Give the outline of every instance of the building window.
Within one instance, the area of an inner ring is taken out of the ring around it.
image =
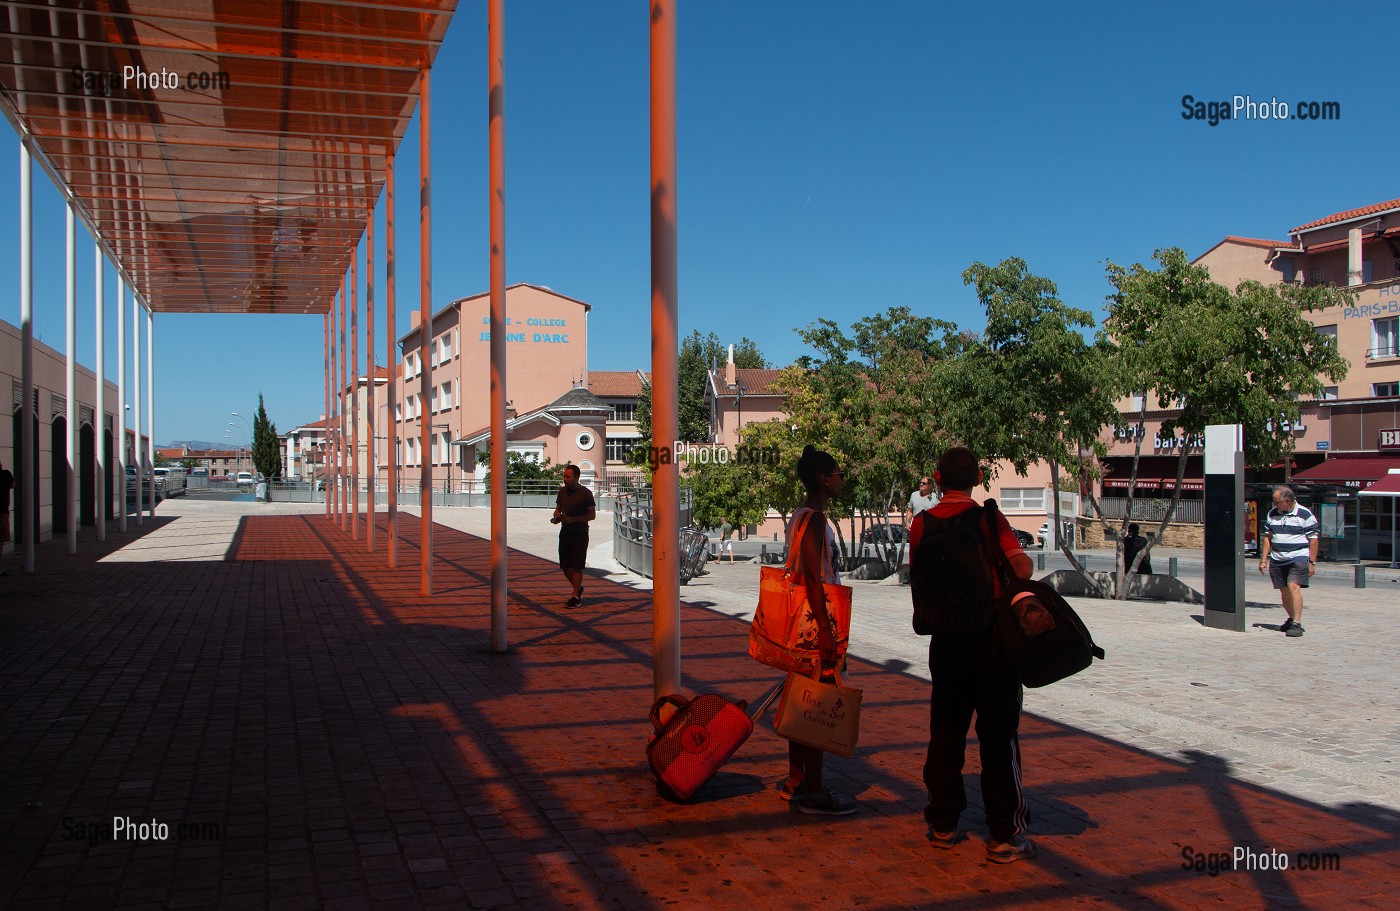
[[[1393,381],[1391,382],[1377,383],[1372,385],[1373,396],[1382,397],[1400,396],[1400,382]]]
[[[1335,348],[1337,341],[1337,324],[1330,324],[1315,326],[1315,330],[1317,334],[1331,339]]]
[[[442,395],[440,401],[440,410],[450,409],[453,405],[452,396],[452,384],[449,382],[442,384]]]
[[[1362,264],[1362,279],[1363,283],[1369,283],[1373,281],[1373,265],[1372,261],[1366,260]]]
[[[1318,397],[1319,400],[1335,400],[1339,398],[1339,386],[1324,386]]]
[[[631,452],[640,444],[640,438],[621,438],[614,437],[606,439],[606,460],[610,462],[626,462]]]
[[[585,451],[591,450],[595,444],[596,439],[593,433],[589,431],[583,431],[578,434],[576,438],[576,444],[580,450]]]
[[[637,405],[633,402],[624,404],[614,404],[612,407],[612,420],[617,421],[635,421]]]
[[[1293,283],[1295,279],[1295,272],[1292,257],[1281,256],[1276,260],[1275,267],[1281,274],[1282,281],[1289,284]]]
[[[1328,283],[1328,274],[1326,269],[1314,269],[1308,273],[1307,279],[1307,283],[1311,285],[1322,285]]]
[[[1400,356],[1400,316],[1372,319],[1370,357],[1375,358]]]
[[[1032,488],[1002,488],[998,500],[1000,508],[1004,510],[1030,510],[1045,511],[1045,489],[1040,487]]]

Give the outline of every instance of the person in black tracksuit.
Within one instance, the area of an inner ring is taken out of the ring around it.
[[[992,643],[991,631],[984,634],[933,635],[928,649],[931,675],[930,742],[923,773],[930,800],[923,811],[930,828],[928,839],[934,847],[951,848],[966,837],[957,823],[967,804],[962,777],[968,727],[975,713],[982,767],[981,783],[990,835],[985,854],[992,862],[1007,863],[1034,856],[1035,843],[1023,834],[1029,815],[1021,790],[1021,768],[1018,733],[1022,702],[1021,684]],[[977,456],[964,447],[953,447],[943,454],[934,477],[944,497],[936,507],[919,515],[911,531],[911,544],[915,552],[929,523],[952,518],[978,505],[970,493],[982,478]],[[1003,515],[996,513],[998,542],[1018,578],[1030,578],[1033,567]]]

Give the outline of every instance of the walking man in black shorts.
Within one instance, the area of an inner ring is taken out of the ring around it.
[[[551,522],[560,525],[559,542],[559,560],[561,569],[572,586],[572,595],[565,603],[564,607],[575,608],[582,604],[583,588],[583,575],[588,545],[588,523],[596,518],[596,503],[590,490],[579,483],[580,472],[577,466],[567,464],[564,469],[564,485],[557,495],[556,506]]]

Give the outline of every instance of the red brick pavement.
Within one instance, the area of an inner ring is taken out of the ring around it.
[[[765,724],[691,805],[659,798],[643,757],[651,692],[649,600],[646,593],[593,577],[583,610],[563,610],[564,580],[549,562],[517,552],[511,555],[510,653],[490,655],[487,542],[438,527],[435,597],[418,596],[416,522],[402,523],[401,570],[394,571],[319,515],[246,518],[225,562],[101,563],[89,538],[78,558],[45,544],[39,576],[0,578],[0,906],[59,907],[694,909],[1101,907],[1138,909],[1392,907],[1400,842],[1396,813],[1362,803],[1337,811],[1242,783],[1214,756],[1175,762],[1033,716],[1024,721],[1025,786],[1042,855],[1030,862],[1001,867],[984,861],[978,836],[945,853],[928,846],[920,813],[928,686],[898,669],[853,661],[850,681],[866,689],[861,746],[853,758],[829,758],[829,784],[860,799],[861,813],[836,820],[802,816],[771,791],[785,770],[786,746]],[[686,688],[753,698],[774,676],[745,657],[745,624],[692,605],[684,614]],[[1183,869],[1183,848],[1225,853],[1238,844],[1260,851],[1337,853],[1340,870],[1206,873]],[[111,840],[113,816],[170,825],[167,841]],[[974,749],[969,760],[972,829],[982,828]],[[110,550],[141,533],[111,536]]]

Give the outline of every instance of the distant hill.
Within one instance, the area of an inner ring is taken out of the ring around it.
[[[191,451],[234,448],[226,445],[221,446],[210,442],[195,440],[180,441],[176,440],[166,444],[158,444],[158,448],[173,448],[188,447]]]

